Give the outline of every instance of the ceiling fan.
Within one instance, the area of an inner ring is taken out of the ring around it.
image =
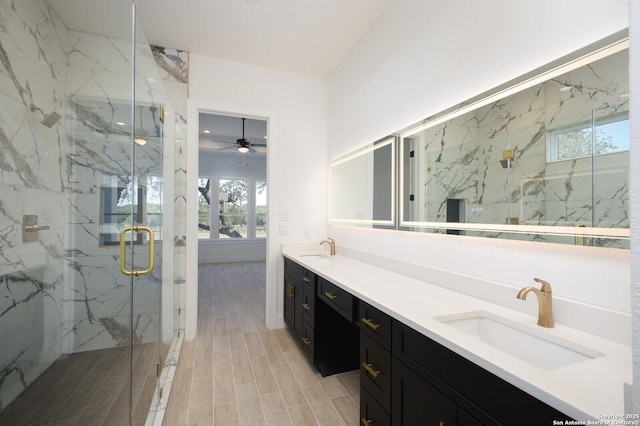
[[[243,116],[242,121],[242,138],[236,140],[236,143],[238,152],[243,153],[252,152],[250,153],[258,152],[252,147],[266,147],[266,144],[257,144],[252,142],[245,138],[245,119]]]

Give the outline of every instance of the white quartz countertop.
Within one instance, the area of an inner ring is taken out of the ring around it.
[[[310,252],[306,246],[284,245],[282,252],[287,257],[407,325],[576,420],[606,420],[608,416],[623,416],[625,412],[624,384],[632,383],[632,370],[631,347],[558,324],[553,329],[536,326],[536,317],[416,279],[343,256],[309,256],[320,252]],[[488,312],[534,330],[551,340],[563,339],[599,352],[602,356],[555,369],[539,368],[451,327],[434,318],[473,311]]]

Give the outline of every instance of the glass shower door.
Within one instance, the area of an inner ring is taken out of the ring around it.
[[[150,47],[136,18],[132,0],[91,1],[85,0],[22,0],[18,2],[0,1],[0,43],[6,56],[0,65],[0,87],[5,95],[0,112],[0,151],[4,153],[0,162],[0,349],[0,424],[128,424],[146,421],[153,398],[160,395],[158,375],[175,332],[173,314],[173,223],[163,224],[163,212],[172,206],[174,185],[171,150],[163,150],[163,132],[174,127],[175,113],[168,127],[161,122],[162,110],[172,111]]]

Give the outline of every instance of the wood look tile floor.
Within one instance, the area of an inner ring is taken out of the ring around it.
[[[195,341],[184,341],[163,425],[331,425],[359,425],[359,380],[358,371],[344,373],[323,378],[306,360],[286,329],[270,330],[265,327],[265,262],[199,265],[199,305],[198,336]]]

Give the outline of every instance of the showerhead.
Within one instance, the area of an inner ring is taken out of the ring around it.
[[[57,112],[53,111],[47,114],[40,108],[31,103],[30,108],[31,111],[37,111],[41,113],[44,117],[41,121],[41,125],[42,124],[50,128],[54,126],[62,117]]]

